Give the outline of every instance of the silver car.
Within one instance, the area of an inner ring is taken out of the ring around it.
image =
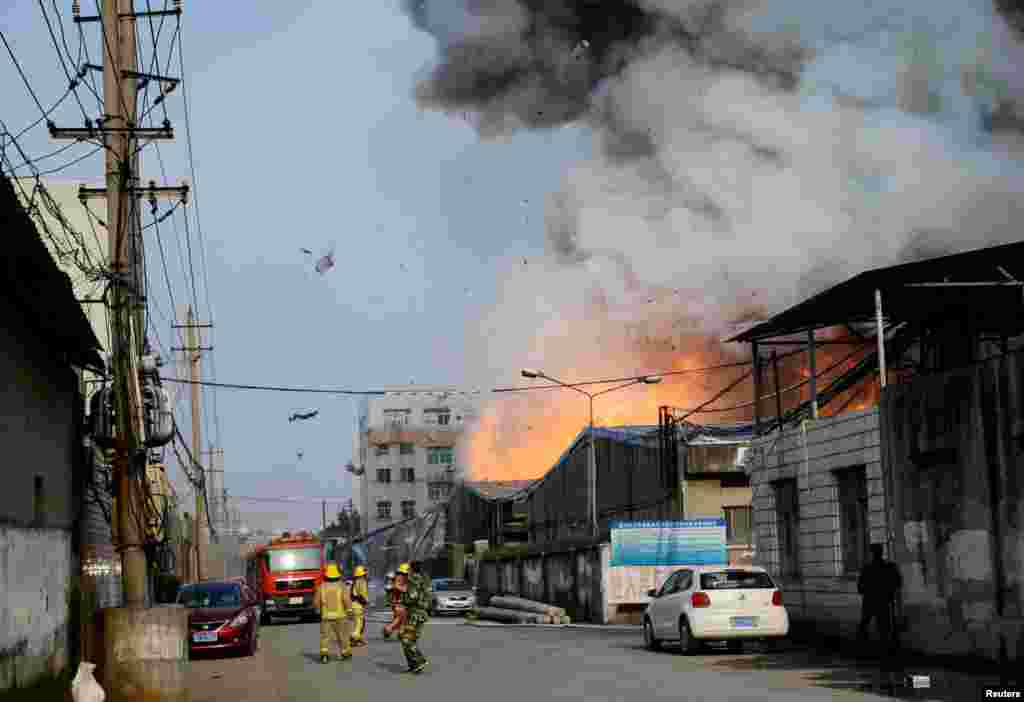
[[[432,597],[432,614],[444,614],[463,613],[468,611],[476,606],[476,596],[474,590],[470,584],[463,579],[433,579],[432,584],[433,595]]]

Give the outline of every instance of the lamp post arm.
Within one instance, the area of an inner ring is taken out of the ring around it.
[[[608,393],[621,389],[634,385],[642,383],[642,380],[638,379],[634,379],[630,381],[598,392],[593,394],[593,397],[597,397],[602,395]]]
[[[573,390],[591,399],[594,395],[570,384],[564,382],[545,374],[540,374],[540,376],[564,388]]]

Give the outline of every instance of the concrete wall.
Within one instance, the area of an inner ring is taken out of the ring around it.
[[[686,481],[685,490],[685,514],[687,519],[693,519],[706,517],[720,518],[724,516],[724,507],[741,506],[750,506],[752,502],[753,491],[751,487],[723,487],[718,479],[691,479]]]
[[[864,465],[868,496],[868,518],[871,542],[885,542],[887,538],[886,510],[880,452],[879,411],[875,409],[806,422],[805,427],[769,435],[758,442],[751,470],[755,563],[766,567],[780,583],[790,615],[796,621],[812,622],[818,631],[847,636],[855,632],[860,612],[860,598],[856,590],[857,573],[844,573],[840,539],[839,509],[835,471]],[[796,578],[782,574],[778,542],[774,481],[795,477],[798,489],[798,516],[799,572]]]
[[[70,575],[77,571],[77,553],[72,552],[73,527],[79,512],[79,494],[83,480],[84,464],[79,434],[83,408],[78,395],[78,377],[62,358],[58,358],[49,344],[27,326],[23,313],[5,295],[0,297],[0,376],[7,381],[0,385],[0,441],[4,454],[3,488],[0,492],[0,689],[29,684],[44,671],[59,672],[68,660],[68,603],[65,591]]]
[[[574,622],[609,623],[606,590],[607,573],[610,551],[608,543],[574,550],[552,553],[538,553],[521,558],[501,561],[484,560],[479,563],[477,581],[481,601],[485,602],[493,595],[509,595],[522,597],[564,608]]]
[[[1024,354],[1016,353],[981,364],[887,388],[883,399],[885,459],[892,468],[894,522],[894,553],[904,577],[904,606],[909,626],[904,639],[915,648],[953,655],[975,654],[998,659],[1002,647],[1012,661],[1024,653],[1024,494],[1021,477],[1024,466]]]
[[[35,526],[34,493],[36,477],[42,478],[44,527],[70,529],[74,513],[72,470],[78,449],[77,443],[76,413],[82,410],[76,398],[77,378],[72,370],[53,356],[47,344],[35,334],[19,325],[20,312],[12,308],[7,298],[0,295],[0,318],[6,321],[0,325],[0,376],[7,381],[0,386],[0,445],[3,449],[5,467],[4,488],[0,493],[0,523],[17,526]]]
[[[67,587],[72,569],[71,536],[69,532],[55,529],[37,529],[0,526],[0,620],[0,690],[29,685],[42,674],[58,674],[68,664],[68,614]]]

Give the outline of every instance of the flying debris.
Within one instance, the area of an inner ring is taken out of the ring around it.
[[[304,455],[304,453],[302,450],[298,450],[300,451],[297,451],[297,459],[301,461]]]
[[[308,249],[304,248],[299,249],[304,253],[311,256],[312,255],[312,251]]]
[[[289,416],[289,422],[293,422],[297,420],[306,420],[314,418],[319,414],[319,410],[313,410],[306,412],[296,412]]]
[[[335,248],[333,244],[328,252],[323,255],[317,262],[314,268],[316,272],[322,275],[332,269],[335,265]]]

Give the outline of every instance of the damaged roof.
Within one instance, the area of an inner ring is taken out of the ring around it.
[[[468,481],[465,483],[466,487],[472,490],[485,499],[507,499],[533,484],[534,480],[511,480],[509,481]]]
[[[755,342],[840,325],[875,321],[875,290],[881,291],[883,314],[889,322],[910,320],[918,313],[922,304],[940,306],[961,301],[968,290],[985,290],[1005,296],[1012,301],[1014,295],[1020,298],[1020,282],[1024,280],[1024,241],[867,271],[827,289],[728,340],[732,342]],[[989,310],[1009,322],[1009,314],[1004,310]],[[964,287],[940,287],[949,283],[967,283]],[[974,304],[974,308],[984,311],[992,305]],[[928,287],[938,282],[940,286]]]
[[[103,371],[104,363],[98,352],[102,347],[74,292],[71,279],[60,269],[42,240],[31,218],[18,199],[10,179],[0,176],[0,228],[5,238],[5,254],[0,260],[0,288],[12,303],[23,312],[26,325],[35,329],[56,351],[66,353],[71,365]]]

